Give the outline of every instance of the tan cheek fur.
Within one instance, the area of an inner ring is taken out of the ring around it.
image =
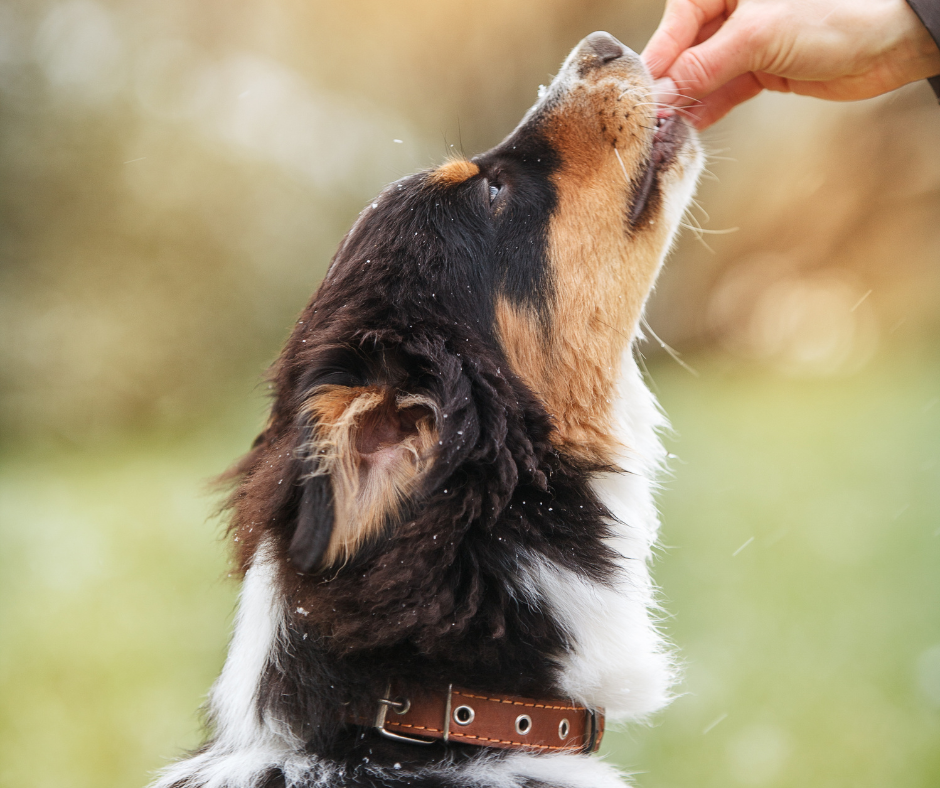
[[[646,108],[636,109],[636,100],[622,95],[620,86],[577,91],[549,122],[548,134],[565,162],[555,177],[558,199],[549,230],[549,254],[554,286],[554,299],[547,327],[541,325],[535,314],[502,301],[497,304],[497,322],[504,347],[514,368],[540,396],[555,422],[554,442],[566,451],[591,461],[610,462],[618,448],[612,435],[611,413],[620,361],[633,338],[646,299],[654,281],[670,233],[665,222],[657,221],[662,208],[642,227],[629,231],[627,219],[631,181],[645,161],[646,141],[656,117]]]
[[[426,398],[412,395],[397,395],[385,388],[324,386],[307,401],[307,411],[316,425],[315,439],[308,451],[318,459],[317,475],[330,475],[334,495],[334,527],[323,561],[328,566],[347,561],[363,544],[378,534],[389,520],[398,516],[403,503],[415,490],[424,472],[429,468],[431,455],[438,438],[434,415],[419,417],[411,430],[397,435],[395,442],[382,442],[364,448],[362,437],[368,423],[375,429],[382,429],[382,423],[398,422],[398,413],[417,407],[436,415],[436,405]]]

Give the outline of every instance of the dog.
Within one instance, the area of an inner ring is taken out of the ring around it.
[[[650,78],[637,55],[605,32],[581,40],[514,131],[495,148],[471,159],[459,158],[391,184],[361,213],[336,252],[322,285],[302,314],[271,374],[275,394],[269,420],[247,455],[231,470],[231,531],[244,580],[228,658],[208,700],[211,737],[197,752],[165,769],[154,785],[160,788],[282,788],[360,786],[615,788],[624,784],[616,769],[593,757],[607,720],[640,720],[668,703],[675,672],[669,648],[657,628],[655,592],[647,566],[659,527],[653,492],[665,455],[657,433],[666,423],[642,378],[632,352],[644,305],[695,187],[703,159],[695,133],[679,115],[652,102]]]

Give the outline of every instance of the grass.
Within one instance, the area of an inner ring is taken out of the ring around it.
[[[210,518],[213,503],[204,490],[204,480],[224,467],[250,440],[242,425],[240,440],[211,431],[170,443],[154,439],[122,441],[92,452],[69,450],[6,457],[0,477],[0,634],[0,786],[100,788],[147,784],[149,772],[200,740],[197,707],[222,664],[237,587],[227,576],[226,549],[219,539],[222,527]]]
[[[606,742],[609,756],[627,768],[644,772],[636,780],[647,788],[671,786],[898,786],[940,786],[940,696],[929,690],[940,677],[924,675],[922,654],[940,642],[940,358],[932,353],[908,353],[899,358],[885,358],[855,378],[831,381],[788,381],[769,375],[725,373],[704,363],[700,379],[669,366],[652,373],[677,434],[668,442],[677,456],[673,479],[662,497],[665,548],[655,574],[672,616],[665,624],[687,667],[682,697],[655,720],[653,728],[616,734]]]
[[[940,660],[929,657],[940,639],[940,357],[935,349],[884,356],[852,379],[790,382],[768,373],[729,371],[716,360],[698,359],[699,379],[668,362],[652,367],[653,378],[677,432],[668,442],[678,456],[662,499],[664,548],[655,571],[671,616],[664,624],[687,666],[681,697],[650,724],[608,734],[603,751],[646,788],[730,786],[827,786],[914,788],[940,785]],[[94,448],[9,449],[0,462],[0,786],[143,786],[154,769],[199,740],[198,707],[222,663],[237,587],[227,577],[226,551],[203,484],[245,448],[260,420],[256,401],[185,437],[131,435]]]

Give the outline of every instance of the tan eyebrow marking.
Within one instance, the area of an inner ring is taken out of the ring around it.
[[[462,158],[456,158],[446,162],[435,170],[430,173],[429,180],[433,183],[450,186],[457,185],[479,174],[479,167],[469,160]]]

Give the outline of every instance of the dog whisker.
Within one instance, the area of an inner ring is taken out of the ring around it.
[[[649,333],[666,353],[684,369],[695,377],[700,377],[699,372],[681,358],[680,354],[661,339],[653,330],[644,316],[640,319],[645,331]]]
[[[685,224],[681,225],[695,232],[713,235],[726,235],[738,232],[741,228],[737,227],[729,228],[721,230],[706,229],[699,226],[693,226]]]

